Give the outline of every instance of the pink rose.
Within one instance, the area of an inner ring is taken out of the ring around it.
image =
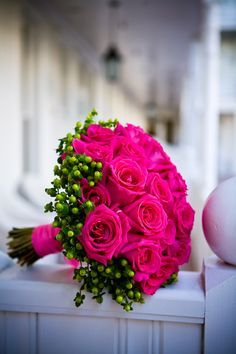
[[[176,229],[175,225],[173,221],[169,219],[164,234],[164,240],[167,245],[170,245],[174,243],[176,235]]]
[[[167,281],[173,273],[178,272],[178,267],[174,261],[170,258],[168,259],[166,256],[166,260],[161,265],[159,272],[151,274],[149,278],[145,280],[140,283],[140,287],[143,292],[148,295],[153,295],[159,289],[161,285]]]
[[[130,138],[122,137],[116,137],[116,139],[114,139],[113,146],[113,158],[119,157],[130,158],[135,160],[136,161],[140,162],[145,165],[146,163],[146,157],[144,151],[139,145],[134,143]]]
[[[143,193],[146,180],[147,174],[145,167],[141,167],[137,162],[130,159],[116,158],[111,163],[108,170],[104,175],[104,179],[109,192],[112,198],[112,203],[121,205],[130,204],[134,200],[136,196]]]
[[[77,154],[86,154],[86,155],[91,157],[93,160],[103,162],[107,162],[111,161],[112,157],[112,152],[110,147],[106,145],[102,145],[95,142],[90,143],[86,143],[78,139],[74,139],[72,143],[72,145],[74,149]]]
[[[104,145],[109,145],[111,141],[114,137],[115,136],[114,132],[110,129],[109,128],[105,128],[98,124],[92,124],[88,127],[87,131],[87,135],[82,135],[81,138],[83,141],[91,143],[92,142],[98,143]]]
[[[100,182],[93,187],[91,188],[88,183],[86,179],[82,179],[80,184],[82,189],[83,199],[86,200],[88,199],[93,202],[95,206],[97,206],[101,204],[105,204],[106,206],[110,206],[111,200],[110,195],[108,191],[101,182]]]
[[[152,195],[158,198],[163,205],[169,209],[172,206],[173,202],[173,198],[167,182],[163,180],[159,174],[157,173],[149,173],[146,184],[146,190]]]
[[[168,169],[165,171],[160,172],[161,176],[168,184],[170,189],[175,197],[180,198],[178,197],[185,196],[186,194],[187,188],[186,183],[182,177],[177,171],[175,167],[173,168]]]
[[[120,248],[123,244],[127,242],[127,233],[129,229],[129,225],[126,217],[120,210],[116,212],[110,209],[104,205],[100,205],[87,215],[82,231],[82,235],[78,237],[80,241],[83,245],[86,253],[88,257],[102,263],[102,264],[107,265],[107,261],[109,260],[118,253]]]
[[[177,222],[178,228],[181,233],[189,235],[192,229],[194,220],[194,211],[188,202],[185,201],[185,199],[182,199],[176,202],[174,211],[177,219]]]
[[[171,245],[167,247],[167,253],[169,257],[174,258],[175,258],[179,266],[180,265],[181,265],[187,262],[188,262],[190,256],[191,250],[191,240],[190,237],[187,241],[187,239],[181,240],[177,240]]]
[[[135,272],[134,280],[139,282],[148,278],[150,274],[154,273],[159,271],[160,265],[161,260],[159,255],[160,251],[160,247],[153,242],[148,241],[144,239],[139,240],[134,234],[133,238],[131,234],[128,238],[129,238],[129,242],[124,246],[120,252],[126,259],[128,259],[132,266],[132,268]]]
[[[157,234],[164,231],[167,225],[167,216],[161,204],[156,197],[147,194],[142,196],[136,200],[132,203],[128,205],[123,209],[124,213],[129,217],[130,224],[136,232],[140,232],[146,235],[157,236]]]

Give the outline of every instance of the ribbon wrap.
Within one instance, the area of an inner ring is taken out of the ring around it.
[[[53,228],[51,224],[47,224],[45,225],[41,225],[37,227],[35,227],[32,233],[32,245],[35,251],[38,255],[38,256],[43,257],[50,254],[58,253],[62,251],[62,248],[60,242],[56,240],[56,236],[60,230],[60,228]]]

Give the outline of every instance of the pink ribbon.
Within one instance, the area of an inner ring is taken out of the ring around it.
[[[50,254],[62,252],[62,248],[60,242],[56,240],[56,236],[60,230],[59,228],[55,228],[50,224],[46,224],[48,225],[41,225],[37,227],[35,227],[32,233],[32,245],[36,253],[41,257],[43,257]]]

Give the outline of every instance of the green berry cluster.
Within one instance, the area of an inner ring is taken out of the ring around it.
[[[87,260],[86,266],[82,266],[74,271],[74,278],[80,282],[83,282],[81,287],[74,300],[77,307],[83,303],[85,296],[81,291],[85,290],[92,293],[94,298],[98,303],[102,303],[103,301],[104,290],[107,290],[115,301],[122,306],[124,310],[128,312],[133,310],[132,304],[135,302],[144,303],[142,295],[133,278],[135,273],[126,259],[122,258],[123,259],[113,259],[105,266],[102,264],[95,261]]]

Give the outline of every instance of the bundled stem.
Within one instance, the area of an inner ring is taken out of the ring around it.
[[[10,257],[18,259],[18,263],[22,266],[26,264],[26,265],[30,265],[32,264],[40,258],[36,253],[33,248],[32,243],[32,235],[33,229],[34,228],[31,227],[27,228],[14,228],[9,232],[8,237],[11,240],[8,242],[9,252]]]

